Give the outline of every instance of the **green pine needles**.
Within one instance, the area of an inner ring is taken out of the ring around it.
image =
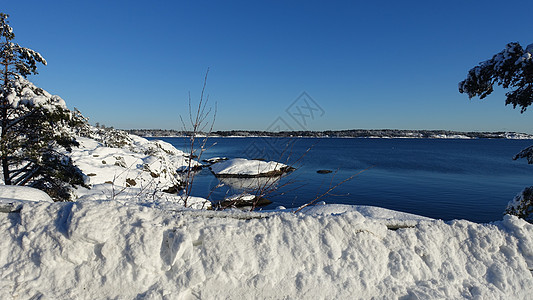
[[[25,77],[37,74],[37,64],[46,65],[46,61],[38,52],[21,46],[13,42],[15,35],[12,28],[9,24],[7,14],[0,13],[0,129],[0,158],[2,178],[5,185],[31,185],[47,191],[56,200],[65,200],[69,198],[68,188],[73,184],[83,184],[83,176],[80,170],[74,166],[66,153],[78,144],[73,135],[73,129],[86,121],[78,115],[68,110],[65,103],[60,97],[51,95],[31,83]]]

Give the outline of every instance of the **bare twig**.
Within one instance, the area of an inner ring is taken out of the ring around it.
[[[338,183],[334,186],[330,186],[330,188],[325,192],[319,195],[318,195],[312,200],[301,206],[293,212],[296,213],[300,211],[304,208],[308,206],[312,205],[322,198],[326,196],[330,195],[330,193],[338,187],[357,176],[366,171],[374,167],[375,166],[371,166],[367,168],[362,170],[357,173],[352,175],[349,177]]]
[[[209,98],[205,93],[209,69],[205,73],[204,81],[197,109],[193,114],[190,92],[188,100],[189,112],[189,120],[191,128],[189,136],[189,146],[187,168],[185,171],[185,190],[182,197],[185,208],[188,204],[188,199],[192,193],[192,188],[196,173],[193,167],[193,159],[196,157],[199,161],[203,153],[206,149],[206,143],[212,131],[216,117],[217,107],[215,104],[214,113],[211,108],[207,109]],[[198,135],[204,131],[207,127],[210,126],[202,141],[197,144]],[[186,124],[180,114],[180,118],[184,131],[188,131]],[[207,118],[211,115],[213,115],[212,121],[206,122]]]
[[[271,195],[277,192],[281,189],[287,186],[294,184],[296,182],[293,180],[289,180],[281,185],[277,185],[280,180],[285,176],[289,174],[285,173],[277,177],[271,177],[261,185],[256,188],[253,192],[255,198],[252,203],[251,210],[254,210],[261,198],[267,195]],[[314,144],[310,147],[293,162],[289,164],[289,162],[293,155],[293,149],[296,141],[290,139],[276,161],[275,170],[280,163],[277,161],[283,161],[283,157],[286,155],[285,161],[287,165],[290,170],[296,169],[296,164],[300,162],[309,152],[315,145]]]

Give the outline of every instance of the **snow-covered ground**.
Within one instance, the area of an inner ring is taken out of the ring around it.
[[[94,139],[83,137],[76,137],[81,146],[73,148],[70,155],[75,165],[79,167],[88,178],[87,182],[90,188],[79,187],[75,190],[76,198],[80,200],[105,200],[155,202],[170,202],[183,203],[182,198],[176,194],[165,193],[161,192],[173,188],[179,185],[180,176],[177,172],[178,169],[188,166],[189,162],[184,153],[168,143],[158,140],[150,141],[134,135],[128,135],[128,143],[120,147],[109,147]],[[190,196],[187,203],[194,208],[206,208],[210,206],[207,200]],[[190,166],[199,166],[199,162],[192,160]]]
[[[318,206],[298,215],[291,212],[254,213],[234,211],[169,210],[153,205],[112,201],[82,201],[65,203],[26,202],[19,213],[0,213],[0,287],[3,297],[17,299],[249,299],[257,298],[302,299],[530,299],[533,289],[533,225],[507,215],[502,221],[489,224],[478,224],[466,221],[426,220],[383,210],[351,206]],[[396,218],[401,224],[414,226],[395,230],[386,229]]]

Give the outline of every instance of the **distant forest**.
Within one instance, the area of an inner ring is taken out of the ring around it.
[[[533,139],[533,135],[523,133],[507,132],[463,132],[443,130],[407,130],[385,129],[354,129],[350,130],[333,130],[319,131],[283,131],[279,132],[259,131],[242,130],[222,131],[215,131],[209,134],[214,137],[320,137],[373,138],[480,138],[503,139],[514,139],[518,138],[525,139]],[[133,129],[125,131],[131,134],[146,137],[160,137],[189,136],[192,132],[172,130],[152,129]]]

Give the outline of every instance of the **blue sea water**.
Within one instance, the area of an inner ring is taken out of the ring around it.
[[[526,186],[533,185],[533,167],[524,160],[512,161],[513,155],[533,143],[529,140],[477,139],[471,140],[449,139],[370,139],[348,138],[257,138],[210,138],[207,144],[208,148],[200,159],[212,158],[217,156],[272,159],[296,165],[297,169],[278,183],[279,190],[268,196],[273,203],[265,209],[281,206],[298,207],[326,191],[331,186],[363,170],[358,176],[336,188],[331,196],[321,199],[328,203],[371,205],[447,220],[454,219],[465,219],[477,222],[489,222],[501,219],[507,203]],[[206,168],[196,176],[192,195],[205,197],[209,195],[212,200],[218,200],[229,194],[240,191],[235,181],[227,183],[221,188],[212,189],[221,183]],[[188,140],[184,138],[160,138],[183,150],[187,149]],[[333,170],[332,174],[319,174],[315,172],[322,169]]]

